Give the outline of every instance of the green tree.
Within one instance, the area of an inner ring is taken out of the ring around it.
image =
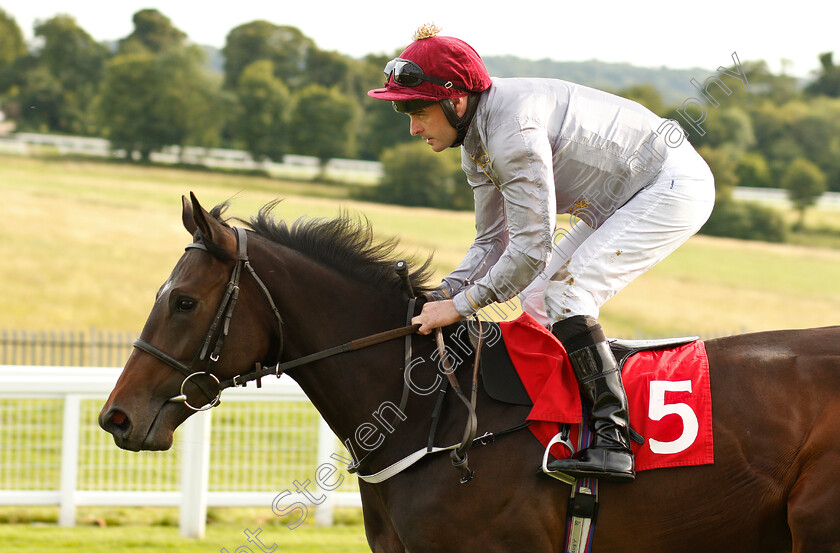
[[[793,136],[792,128],[797,120],[807,115],[809,110],[807,104],[800,100],[789,101],[781,105],[765,100],[750,108],[750,112],[756,139],[755,150],[767,159],[770,169],[772,182],[778,183],[787,166],[797,157],[806,155],[802,147]]]
[[[55,129],[60,129],[62,125],[61,117],[63,92],[60,82],[44,67],[34,66],[21,73],[17,78],[18,92],[15,99],[17,104],[23,107],[20,114],[20,119],[26,128],[40,132],[48,132]]]
[[[97,103],[99,121],[106,137],[110,139],[112,148],[125,150],[126,159],[132,159],[135,151],[139,151],[142,159],[148,160],[151,152],[168,144],[175,143],[178,139],[173,126],[168,125],[168,117],[174,115],[170,113],[163,114],[160,112],[170,106],[160,105],[161,87],[166,85],[161,79],[152,54],[137,53],[117,56],[107,64]]]
[[[738,161],[740,153],[732,149],[714,148],[703,146],[697,150],[708,164],[715,178],[716,193],[715,206],[709,219],[700,232],[708,235],[776,242],[784,241],[786,229],[780,215],[770,208],[747,202],[740,202],[734,199],[733,194],[734,187],[739,184],[738,173]]]
[[[282,80],[292,89],[296,89],[309,82],[308,70],[311,52],[316,49],[313,41],[296,28],[288,26],[279,26],[266,21],[254,21],[236,27],[228,34],[223,51],[225,59],[224,69],[225,77],[225,87],[232,89],[236,87],[241,74],[248,65],[259,60],[267,60],[272,61],[276,77]]]
[[[49,130],[80,134],[93,134],[96,130],[90,109],[108,54],[107,48],[93,39],[89,34],[78,26],[74,18],[67,15],[58,15],[35,26],[35,35],[40,41],[40,47],[18,66],[19,100],[22,106],[22,117],[27,127],[40,129],[46,124]],[[59,99],[55,98],[57,88]]]
[[[817,97],[807,103],[807,111],[799,115],[789,125],[790,138],[797,143],[803,155],[819,167],[822,172],[829,176],[835,177],[840,174],[840,98]]]
[[[750,107],[748,111],[752,125],[756,142],[754,146],[756,150],[764,155],[766,159],[771,159],[769,155],[772,144],[788,135],[785,119],[779,111],[779,106],[775,103],[769,100],[763,100]]]
[[[11,67],[16,60],[27,53],[26,45],[21,31],[15,19],[0,8],[0,76]],[[0,92],[3,91],[2,84],[0,80]]]
[[[156,9],[144,9],[135,13],[133,17],[134,29],[130,35],[119,42],[119,54],[137,53],[145,51],[156,54],[184,46],[188,36],[172,24],[171,20]]]
[[[653,112],[662,115],[667,111],[663,100],[660,94],[654,86],[649,84],[641,84],[622,89],[616,94],[639,103],[646,107]]]
[[[88,33],[78,26],[74,18],[67,15],[58,15],[35,26],[35,36],[42,38],[42,46],[38,53],[39,62],[60,81],[65,90],[77,91],[95,85],[100,79],[108,52],[105,46],[95,41]]]
[[[383,178],[379,185],[370,191],[366,199],[387,203],[411,206],[435,207],[453,209],[466,209],[472,207],[472,193],[460,168],[460,158],[456,150],[449,150],[439,153],[432,152],[425,143],[413,141],[410,143],[400,144],[384,151],[381,160],[383,168]]]
[[[410,142],[414,139],[410,134],[408,129],[409,121],[405,115],[394,111],[392,103],[372,99],[365,94],[367,90],[382,85],[385,79],[383,69],[387,62],[394,56],[378,55],[369,55],[359,62],[358,68],[364,79],[364,84],[360,102],[364,115],[359,131],[359,153],[362,158],[372,160],[378,160],[384,151],[388,148],[398,144]]]
[[[781,182],[782,187],[787,190],[788,196],[794,207],[799,213],[799,218],[794,226],[794,230],[803,230],[805,213],[808,208],[814,205],[818,199],[826,190],[826,178],[822,171],[814,164],[805,158],[797,158],[790,165],[782,177]]]
[[[828,178],[829,189],[840,191],[840,98],[820,96],[794,100],[779,105],[766,101],[749,108],[756,139],[755,151],[764,156],[770,166],[772,182],[778,183],[793,160],[799,157],[808,159],[817,165]]]
[[[371,83],[376,84],[376,80],[371,80],[371,75],[382,75],[382,66],[377,65],[374,70],[367,58],[362,60],[351,58],[338,52],[321,50],[316,47],[309,51],[306,67],[307,84],[318,84],[329,88],[336,87],[363,106],[370,100],[366,93],[371,88]]]
[[[819,56],[821,67],[820,73],[814,81],[806,87],[805,91],[809,94],[814,95],[824,95],[834,97],[840,97],[840,67],[833,62],[833,52],[826,52]]]
[[[275,77],[272,62],[268,60],[259,60],[247,66],[241,75],[237,88],[238,110],[236,118],[233,123],[234,136],[244,144],[254,159],[262,159],[267,157],[276,161],[280,161],[288,146],[288,117],[290,94],[288,89],[283,82]]]
[[[745,91],[742,85],[736,80],[732,78],[726,79],[734,93],[727,97],[726,104],[731,105],[749,106],[767,100],[777,105],[793,100],[800,96],[798,79],[792,76],[786,75],[784,71],[780,74],[774,74],[763,60],[751,61],[744,60],[741,65],[749,84],[749,90]],[[729,67],[730,71],[735,71],[734,67]]]
[[[738,161],[735,171],[736,178],[739,186],[750,187],[772,187],[773,185],[769,166],[764,156],[756,152],[747,152],[742,155]]]
[[[738,183],[738,179],[736,171],[738,157],[736,153],[730,150],[703,146],[698,148],[698,152],[703,158],[709,166],[714,176],[717,200],[724,198],[731,198],[734,189]]]
[[[308,69],[307,76],[309,82],[327,87],[337,87],[342,90],[348,91],[353,89],[354,75],[351,60],[338,52],[324,51],[314,47],[308,51],[307,64]]]
[[[756,140],[750,116],[745,110],[739,107],[725,107],[715,108],[711,106],[706,106],[706,120],[698,127],[702,129],[703,133],[689,129],[689,140],[695,147],[722,148],[742,152],[754,145]],[[665,117],[682,121],[674,110]]]
[[[755,136],[755,144],[753,151],[761,155],[768,163],[771,173],[771,181],[776,183],[790,160],[785,161],[779,164],[776,156],[780,153],[787,156],[787,151],[778,152],[776,145],[780,140],[790,142],[790,136],[785,119],[780,112],[778,104],[766,99],[749,107],[750,118]],[[794,149],[794,158],[799,147],[792,143],[789,147]]]
[[[352,140],[353,136],[353,123],[356,118],[356,103],[336,88],[328,89],[319,85],[310,85],[296,93],[290,123],[290,149],[297,154],[314,156],[320,158],[322,165],[322,177],[326,168],[326,163],[330,158],[347,157],[354,155]]]
[[[811,116],[819,119],[822,121],[810,123],[819,128],[813,132],[821,135],[822,140],[818,142],[812,139],[808,147],[808,156],[825,174],[828,180],[828,186],[831,191],[840,192],[840,98],[823,97],[813,98],[809,103],[812,111]]]
[[[213,80],[203,67],[201,51],[195,47],[170,51],[157,55],[142,53],[117,56],[108,63],[98,99],[98,116],[106,136],[111,140],[113,149],[125,149],[126,156],[130,158],[133,152],[138,152],[143,160],[148,160],[151,153],[166,146],[191,144],[206,146],[214,144],[224,120],[218,114],[223,101],[219,93],[220,83]]]
[[[409,120],[406,115],[396,112],[393,108],[391,102],[380,101],[368,98],[364,106],[364,119],[360,134],[360,156],[365,159],[379,159],[382,153],[388,148],[401,143],[407,143],[414,140],[409,131]]]
[[[722,109],[717,117],[713,119],[708,131],[708,143],[716,147],[729,146],[739,152],[743,152],[755,144],[755,137],[751,120],[748,114],[742,109],[738,107]]]

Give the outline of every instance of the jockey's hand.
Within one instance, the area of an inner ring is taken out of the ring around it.
[[[453,324],[461,320],[461,316],[455,308],[453,300],[443,300],[425,303],[419,315],[413,317],[412,324],[422,324],[417,332],[424,335],[429,334],[433,329]]]

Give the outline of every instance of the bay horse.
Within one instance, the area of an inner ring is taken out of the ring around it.
[[[408,293],[393,268],[395,241],[375,242],[369,224],[344,214],[334,219],[300,219],[291,226],[272,217],[270,203],[238,231],[223,219],[226,203],[207,212],[192,194],[182,205],[182,221],[193,240],[159,291],[138,343],[99,416],[99,423],[122,449],[159,450],[171,448],[175,428],[198,409],[216,405],[218,385],[265,364],[287,363],[338,344],[407,325]],[[713,401],[715,464],[643,471],[632,484],[602,484],[593,551],[620,553],[840,552],[840,327],[754,333],[706,341]],[[569,486],[536,473],[544,448],[528,431],[512,433],[468,452],[475,479],[461,485],[447,455],[430,455],[382,483],[360,482],[365,531],[372,552],[555,552],[563,549]],[[401,338],[298,365],[289,371],[341,441],[357,445],[384,438],[378,453],[363,464],[361,473],[373,473],[426,446],[436,394],[410,394],[399,426],[372,429],[386,400],[397,404],[404,389],[405,348]],[[525,420],[529,407],[497,403],[479,387],[477,394],[478,434],[514,427]],[[424,361],[411,369],[416,386],[431,389],[439,374],[432,336],[413,336],[414,358]],[[464,430],[465,410],[456,397],[446,394],[435,443],[458,442]],[[229,276],[243,266],[236,308],[230,315],[222,306],[230,301]],[[417,293],[429,290],[428,262],[407,277]],[[469,386],[471,370],[455,372],[463,387]],[[247,238],[247,262],[243,262],[242,243]]]

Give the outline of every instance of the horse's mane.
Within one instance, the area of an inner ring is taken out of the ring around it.
[[[400,290],[403,286],[394,269],[394,264],[397,259],[398,239],[392,238],[376,243],[370,221],[365,217],[354,216],[344,210],[336,218],[324,218],[300,217],[290,225],[284,220],[275,218],[272,212],[281,201],[277,200],[264,205],[256,215],[247,220],[235,218],[263,238],[294,250],[358,280],[383,289]],[[420,266],[410,272],[410,280],[415,293],[420,294],[431,289],[430,281],[432,273],[431,254]],[[227,225],[223,217],[230,203],[224,202],[210,210],[211,215]]]

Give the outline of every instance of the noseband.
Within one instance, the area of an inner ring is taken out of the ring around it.
[[[214,319],[209,328],[202,345],[188,365],[139,338],[133,343],[134,347],[151,355],[184,375],[179,394],[169,399],[170,402],[182,402],[189,408],[195,411],[207,410],[219,404],[222,390],[228,386],[222,386],[218,378],[209,371],[219,359],[225,338],[228,334],[231,319],[239,297],[241,273],[244,267],[251,275],[276,318],[279,332],[279,343],[275,365],[278,364],[283,350],[283,320],[267,288],[250,264],[247,252],[247,233],[243,228],[234,227],[237,243],[237,258],[224,294]],[[215,381],[217,392],[210,391],[199,378],[192,381],[212,401],[201,407],[194,407],[187,400],[185,389],[187,382],[201,375],[207,375]],[[185,250],[196,249],[208,251],[207,247],[201,242],[195,242],[186,246]],[[205,370],[196,370],[196,366],[208,358],[209,351],[209,358]]]

